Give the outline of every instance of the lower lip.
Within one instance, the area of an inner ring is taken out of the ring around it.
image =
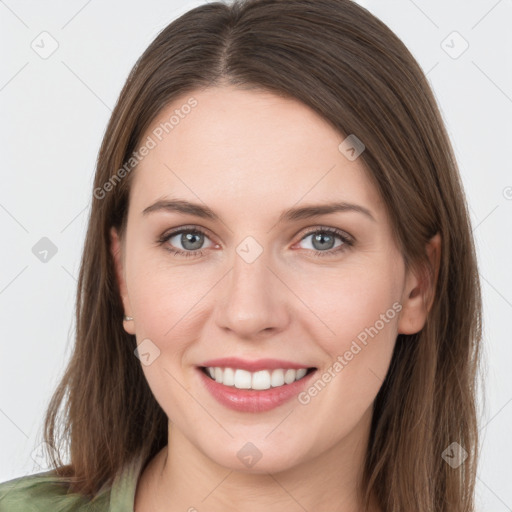
[[[232,386],[226,386],[217,382],[206,375],[203,370],[197,368],[202,380],[207,389],[218,402],[231,409],[241,412],[263,412],[271,410],[282,405],[298,395],[306,386],[317,370],[313,371],[301,379],[290,384],[286,384],[282,386],[265,390],[255,390],[239,389]]]

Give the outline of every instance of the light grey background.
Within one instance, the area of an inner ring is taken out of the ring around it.
[[[2,246],[0,253],[0,315],[3,334],[0,349],[0,481],[47,469],[37,455],[44,411],[70,355],[73,342],[76,281],[88,213],[96,157],[108,118],[131,67],[160,30],[175,18],[203,1],[149,0],[142,2],[82,0],[44,2],[8,0],[0,2],[0,31],[2,55],[0,74],[1,141],[0,222]],[[481,413],[482,456],[478,478],[477,497],[480,510],[503,512],[512,509],[511,465],[512,381],[510,366],[512,351],[509,320],[512,316],[512,274],[509,267],[512,244],[512,176],[510,154],[512,135],[512,1],[360,0],[362,4],[387,24],[405,42],[427,74],[441,108],[456,153],[470,207],[480,263],[485,311],[486,385],[480,401]],[[45,236],[57,247],[57,253],[42,263],[31,249]],[[44,59],[40,54],[51,49],[52,39],[59,45],[55,52]]]

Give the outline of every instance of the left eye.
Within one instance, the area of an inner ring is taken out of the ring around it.
[[[337,256],[345,251],[349,250],[354,244],[354,239],[349,235],[335,228],[329,228],[318,228],[302,237],[301,242],[312,236],[312,256],[317,257],[322,257]],[[335,245],[335,240],[336,238],[342,241],[337,245]]]
[[[304,236],[301,240],[302,241],[306,240],[311,237],[310,247],[306,247],[318,252],[325,252],[339,247],[348,244],[348,239],[339,232],[331,230],[324,229],[311,232]],[[336,239],[340,240],[340,244],[336,245]]]

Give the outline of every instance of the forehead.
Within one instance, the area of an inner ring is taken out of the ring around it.
[[[367,175],[361,159],[349,160],[338,148],[345,138],[324,119],[303,103],[267,92],[242,90],[231,87],[219,87],[194,92],[176,99],[162,110],[142,137],[140,145],[150,140],[152,147],[134,171],[130,203],[141,209],[164,195],[188,198],[197,202],[198,198],[214,209],[238,204],[246,214],[262,214],[262,205],[271,208],[291,207],[298,202],[350,201],[372,206],[373,211],[379,212],[380,197]]]

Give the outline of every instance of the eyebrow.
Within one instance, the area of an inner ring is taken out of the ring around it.
[[[278,223],[296,221],[333,213],[351,211],[361,213],[375,222],[377,221],[369,209],[360,205],[344,202],[333,202],[323,204],[292,208],[283,212],[278,219]],[[153,212],[161,211],[174,212],[193,215],[202,218],[209,219],[213,221],[220,221],[220,217],[214,212],[206,206],[179,199],[171,200],[159,200],[143,210],[142,214],[147,215]]]

